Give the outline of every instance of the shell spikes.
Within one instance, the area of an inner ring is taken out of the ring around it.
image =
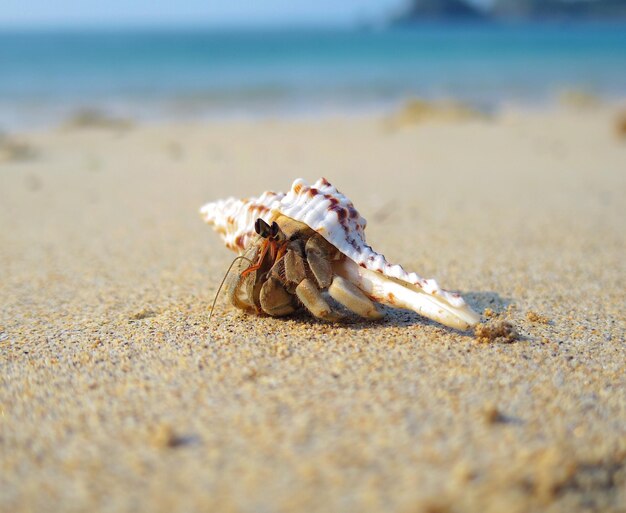
[[[461,295],[441,289],[435,280],[422,278],[415,273],[408,273],[399,265],[390,264],[382,254],[378,253],[366,244],[365,233],[366,221],[358,212],[351,201],[325,179],[321,178],[311,187],[303,179],[297,179],[288,193],[267,192],[256,198],[240,200],[231,198],[206,204],[200,211],[202,218],[217,231],[228,248],[243,254],[255,240],[255,222],[259,217],[269,224],[284,217],[303,223],[333,246],[337,251],[331,263],[334,275],[340,276],[354,285],[371,300],[394,307],[408,309],[447,326],[462,330],[468,329],[478,323],[481,318],[464,301]]]

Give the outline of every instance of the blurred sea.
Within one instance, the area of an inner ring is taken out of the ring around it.
[[[81,108],[99,109],[118,116],[146,119],[193,119],[214,116],[246,116],[386,109],[408,97],[459,99],[487,109],[504,102],[538,103],[549,101],[560,91],[575,89],[606,97],[626,97],[626,25],[446,25],[436,24],[400,30],[275,30],[257,31],[145,30],[42,32],[0,32],[0,127],[40,126],[55,123]]]

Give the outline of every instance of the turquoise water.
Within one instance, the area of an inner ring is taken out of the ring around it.
[[[626,25],[524,25],[508,26],[486,25],[425,25],[409,30],[366,31],[350,30],[183,31],[169,30],[136,30],[85,32],[0,32],[0,125],[48,123],[59,119],[78,108],[91,107],[140,118],[200,117],[215,115],[247,115],[377,108],[392,105],[409,96],[432,98],[453,97],[489,107],[503,101],[542,102],[564,89],[581,89],[601,95],[620,98],[626,94]]]

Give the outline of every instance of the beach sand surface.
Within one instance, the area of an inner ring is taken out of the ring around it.
[[[23,151],[0,161],[0,510],[5,512],[152,511],[289,512],[293,511],[432,512],[626,511],[626,143],[614,129],[614,112],[602,107],[584,109],[554,108],[532,111],[507,108],[490,118],[436,119],[391,126],[379,117],[240,120],[136,126],[66,127],[11,136]],[[463,294],[474,309],[511,321],[521,336],[515,343],[478,343],[472,335],[448,329],[406,311],[386,309],[381,323],[322,324],[303,314],[282,320],[243,315],[220,299],[210,326],[207,314],[218,285],[233,257],[197,214],[202,203],[227,196],[247,197],[268,190],[287,190],[297,176],[312,181],[323,176],[348,195],[368,222],[368,243],[394,261]]]

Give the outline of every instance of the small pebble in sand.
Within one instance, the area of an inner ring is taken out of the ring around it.
[[[502,422],[504,422],[505,418],[495,404],[489,404],[484,407],[483,411],[483,415],[484,421],[488,424],[496,424]]]
[[[484,312],[484,316],[487,318],[491,318],[495,316],[496,314],[496,312],[490,308],[486,308]]]
[[[132,320],[140,320],[158,315],[155,311],[148,308],[144,308],[139,311],[131,315],[130,318]]]
[[[498,320],[495,320],[484,323],[477,324],[474,330],[474,334],[478,343],[488,343],[492,342],[503,343],[510,343],[518,340],[519,336],[512,324],[510,322]]]
[[[156,425],[151,433],[150,440],[153,446],[157,448],[174,448],[184,444],[184,440],[176,434],[171,426],[164,423]]]
[[[526,316],[527,320],[531,322],[545,324],[550,324],[551,320],[547,317],[537,313],[533,311],[529,311]]]

